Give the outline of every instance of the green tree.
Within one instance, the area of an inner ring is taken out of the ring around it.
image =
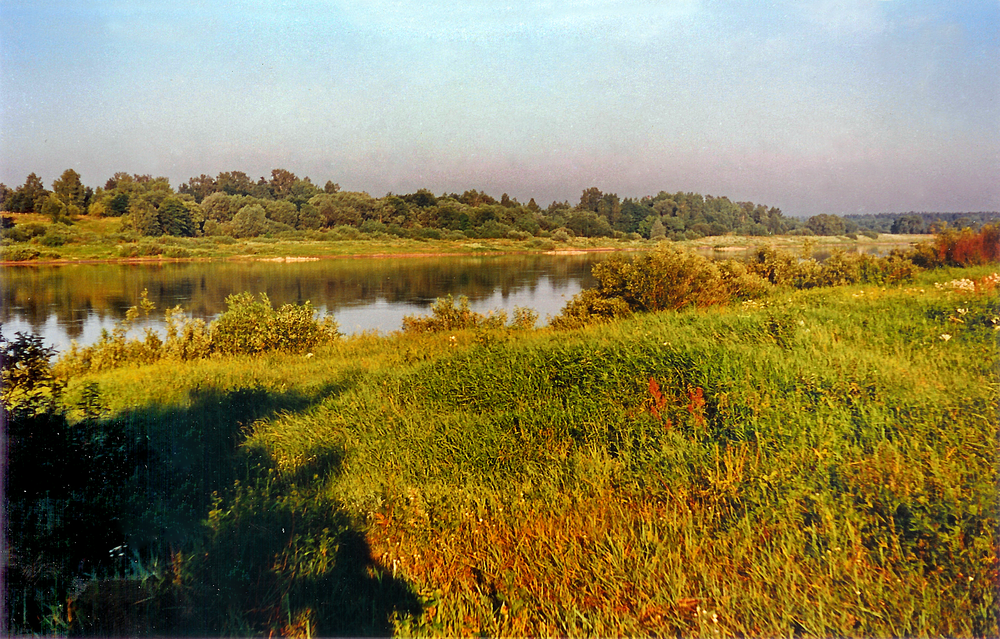
[[[298,224],[299,218],[299,211],[291,201],[285,200],[279,200],[266,203],[265,209],[268,218],[275,221],[295,228]]]
[[[34,173],[30,173],[27,177],[24,184],[17,188],[14,192],[7,200],[5,204],[5,210],[16,212],[24,212],[39,211],[42,205],[45,201],[49,193],[45,188],[41,178]]]
[[[255,187],[254,183],[246,173],[237,171],[231,172],[220,172],[215,181],[217,190],[229,195],[250,195]]]
[[[49,218],[54,223],[62,221],[68,221],[70,216],[67,205],[54,193],[50,193],[43,201],[41,205],[36,210],[37,212]]]
[[[189,237],[194,235],[194,225],[190,211],[183,201],[175,197],[166,198],[157,211],[158,222],[162,233],[166,235]]]
[[[128,193],[118,193],[111,197],[108,203],[107,210],[109,211],[108,215],[116,217],[119,217],[128,212],[129,198]]]
[[[577,236],[594,237],[606,237],[611,235],[613,230],[606,219],[589,210],[581,210],[572,213],[566,223],[566,227],[573,231]]]
[[[581,195],[580,201],[577,208],[589,211],[597,212],[600,201],[603,197],[603,193],[596,187],[591,187],[584,190]]]
[[[186,184],[182,184],[178,189],[178,193],[192,195],[197,203],[201,203],[205,198],[219,190],[217,181],[210,176],[203,174],[196,178],[192,177]]]
[[[295,174],[287,170],[278,168],[280,169],[273,169],[271,173],[271,179],[268,184],[271,195],[274,199],[280,199],[291,195],[293,186],[298,179]]]
[[[232,221],[232,236],[239,238],[247,238],[259,236],[266,231],[267,226],[265,209],[259,204],[251,204],[242,208],[234,217]]]
[[[666,235],[666,228],[659,217],[655,218],[650,226],[649,237],[651,239],[663,239]]]
[[[806,223],[806,227],[816,235],[828,236],[841,235],[845,232],[845,227],[843,219],[836,215],[824,214],[819,214],[809,218]]]
[[[79,173],[72,169],[67,169],[58,179],[53,182],[52,188],[55,195],[68,207],[76,207],[77,210],[82,211],[86,205],[86,188],[82,183]]]
[[[298,213],[298,219],[296,228],[303,230],[312,230],[321,228],[323,224],[323,218],[316,207],[309,203],[303,204]]]
[[[163,234],[163,230],[161,226],[159,216],[155,206],[146,197],[134,197],[130,199],[127,217],[127,221],[136,233],[145,236],[159,236]]]
[[[890,232],[894,234],[918,234],[924,232],[924,221],[920,216],[912,214],[901,216],[893,222],[891,227]]]

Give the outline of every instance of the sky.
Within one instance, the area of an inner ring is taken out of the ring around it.
[[[476,189],[545,205],[554,200],[575,203],[588,186],[629,198],[681,190],[765,204],[793,216],[919,211],[1000,211],[1000,0],[618,0],[540,1],[348,0],[146,0],[0,0],[0,181],[15,188],[33,171],[48,185],[70,167],[80,173],[85,185],[98,187],[117,171],[168,177],[175,187],[198,175],[242,170],[255,179],[277,168],[375,196],[427,188],[438,194]]]

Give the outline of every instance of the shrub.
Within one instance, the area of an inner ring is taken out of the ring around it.
[[[16,224],[13,228],[4,228],[2,235],[4,238],[8,238],[16,242],[26,242],[35,237],[43,236],[46,232],[46,225],[39,223]]]
[[[745,264],[735,260],[727,260],[718,264],[719,271],[730,297],[735,300],[747,300],[761,297],[770,291],[772,287],[771,283],[759,275],[749,271]]]
[[[676,310],[689,306],[701,307],[724,303],[729,300],[729,293],[717,265],[704,256],[668,245],[661,245],[655,251],[626,262],[622,259],[613,258],[594,267],[594,275],[600,282],[599,289],[607,295],[624,299],[634,311]]]
[[[339,334],[336,322],[329,317],[316,321],[314,310],[309,302],[299,305],[286,304],[275,310],[266,294],[261,292],[259,302],[251,293],[239,293],[226,298],[227,309],[210,327],[211,338],[215,351],[224,354],[255,354],[270,350],[293,352],[302,352],[320,343],[335,339]]]
[[[332,229],[331,233],[332,237],[329,239],[340,240],[355,240],[362,239],[363,236],[361,231],[356,227],[348,225],[338,225]]]
[[[876,284],[891,284],[910,279],[919,269],[909,260],[897,256],[883,257],[864,254],[853,254],[842,251],[835,251],[820,267],[811,284],[818,286],[832,286],[861,283]]]
[[[161,351],[161,357],[182,361],[205,357],[211,354],[212,348],[212,342],[211,335],[204,321],[199,319],[188,319],[179,305],[165,312],[166,336]]]
[[[163,246],[151,241],[144,241],[137,243],[119,246],[118,248],[119,256],[127,258],[136,257],[149,257],[163,254],[166,250]]]
[[[65,383],[54,375],[50,366],[50,361],[56,350],[44,346],[40,336],[16,332],[14,340],[7,340],[0,332],[0,382],[0,396],[5,411],[12,413],[33,416],[55,411]]]
[[[746,265],[749,273],[755,274],[775,285],[782,286],[792,284],[795,280],[798,273],[796,257],[786,252],[779,251],[771,247],[759,247],[748,256]]]
[[[514,316],[510,327],[517,330],[529,330],[534,328],[538,318],[538,313],[533,309],[526,307],[516,307],[513,314]]]
[[[961,266],[982,265],[1000,261],[1000,225],[986,225],[979,232],[975,232],[968,228],[957,231],[953,229],[944,229],[936,235],[933,243],[936,253],[938,263],[950,266]]]
[[[361,232],[368,234],[383,233],[387,233],[387,226],[383,223],[377,220],[372,219],[368,219],[363,221],[360,227]]]
[[[27,246],[4,246],[0,248],[0,259],[7,261],[28,261],[38,258],[40,254],[38,250]]]
[[[551,323],[554,328],[567,328],[581,325],[593,320],[600,321],[625,317],[634,312],[672,310],[678,310],[688,306],[704,307],[728,302],[732,297],[755,296],[765,284],[761,278],[734,264],[726,264],[723,269],[704,256],[662,243],[655,251],[628,261],[618,255],[593,267],[593,275],[598,281],[598,288],[582,292],[574,297]]]
[[[62,232],[54,225],[49,227],[44,235],[39,240],[40,244],[47,247],[57,247],[62,246],[68,242],[73,238],[67,233]]]
[[[550,327],[560,330],[578,328],[592,323],[608,321],[630,317],[633,313],[631,308],[622,298],[602,296],[596,289],[587,289],[574,296],[560,312],[557,316],[550,321]]]
[[[528,246],[532,248],[544,250],[553,250],[555,247],[555,243],[549,239],[546,239],[538,237],[540,238],[535,238],[529,241]]]
[[[413,238],[420,240],[438,240],[442,238],[442,234],[441,230],[434,228],[422,228],[413,230]]]
[[[453,297],[449,295],[444,298],[438,298],[431,307],[432,315],[428,317],[414,316],[404,316],[402,323],[402,329],[404,333],[418,333],[470,329],[499,329],[505,326],[507,319],[506,313],[502,311],[492,312],[486,315],[472,311],[469,306],[469,299],[465,296],[460,296],[457,307]],[[527,321],[527,314],[521,320]]]
[[[81,348],[74,341],[56,364],[59,374],[66,375],[98,371],[132,363],[148,363],[162,359],[187,360],[206,357],[215,353],[230,355],[255,354],[267,351],[303,352],[317,345],[334,340],[339,336],[338,327],[332,317],[316,320],[314,310],[309,301],[301,305],[287,304],[275,310],[264,293],[258,302],[249,292],[229,296],[226,300],[228,308],[216,321],[207,326],[203,320],[187,318],[179,306],[165,312],[166,333],[165,340],[148,328],[142,339],[126,339],[140,313],[140,307],[130,307],[125,319],[117,324],[111,333],[104,331],[100,340],[93,345]],[[147,317],[154,307],[143,290],[141,306]]]

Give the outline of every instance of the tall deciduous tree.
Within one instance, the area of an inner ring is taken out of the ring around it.
[[[271,179],[268,184],[272,197],[276,199],[280,199],[286,197],[291,194],[293,186],[297,180],[296,174],[281,168],[272,170],[271,175]]]
[[[219,188],[216,180],[210,176],[203,174],[196,178],[192,176],[186,184],[182,184],[178,189],[179,193],[192,195],[198,203],[202,202],[205,198],[213,193],[217,192]]]
[[[183,201],[175,197],[169,197],[161,203],[157,213],[160,228],[163,234],[168,235],[189,237],[194,235],[194,226],[190,211]]]
[[[231,172],[220,172],[216,179],[216,189],[230,195],[250,195],[255,187],[254,182],[246,173],[239,171]]]
[[[264,208],[259,204],[252,204],[242,208],[234,217],[232,221],[232,233],[234,237],[243,238],[255,237],[264,233],[267,227],[266,216]]]

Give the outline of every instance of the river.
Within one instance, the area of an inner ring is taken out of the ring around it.
[[[84,264],[4,267],[0,318],[4,335],[30,331],[42,336],[46,344],[63,351],[73,339],[82,345],[95,342],[125,316],[127,309],[138,304],[144,289],[157,309],[136,327],[162,330],[163,310],[179,304],[189,316],[209,321],[225,309],[226,296],[239,292],[266,293],[274,304],[311,302],[322,315],[333,315],[346,335],[369,331],[388,333],[399,329],[405,315],[427,315],[436,297],[465,295],[478,313],[501,308],[510,314],[515,307],[529,307],[538,312],[540,326],[582,288],[592,286],[591,268],[611,255],[605,252],[568,255],[547,254],[480,256],[340,258],[312,261],[232,261],[131,264]]]

